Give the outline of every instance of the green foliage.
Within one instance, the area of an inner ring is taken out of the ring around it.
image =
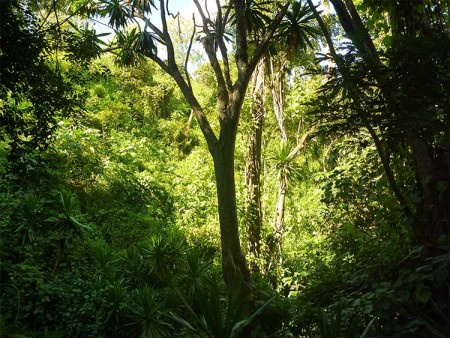
[[[277,121],[271,113],[266,116],[262,150],[263,236],[260,274],[253,275],[251,299],[247,298],[237,284],[228,296],[218,277],[220,253],[214,177],[197,123],[188,121],[190,110],[174,81],[139,56],[156,54],[156,38],[134,27],[116,37],[126,47],[119,50],[122,62],[136,66],[119,69],[112,56],[100,56],[99,35],[87,24],[58,27],[59,41],[41,31],[53,17],[54,9],[44,25],[31,3],[5,1],[0,12],[2,77],[0,106],[0,336],[81,337],[248,336],[448,336],[448,236],[442,236],[434,252],[413,243],[410,220],[405,218],[388,184],[377,150],[364,128],[363,112],[381,138],[381,144],[410,207],[419,213],[422,201],[410,153],[404,142],[404,131],[413,130],[431,145],[430,153],[435,159],[448,160],[447,37],[441,36],[394,36],[381,13],[391,10],[384,3],[369,21],[388,43],[381,56],[385,68],[381,69],[403,110],[396,116],[387,111],[373,72],[350,45],[343,46],[343,61],[353,82],[347,83],[335,68],[326,75],[304,73],[312,57],[307,53],[293,63],[286,95],[285,125],[289,135],[299,135],[306,125],[321,124],[321,129],[297,156],[291,156],[294,145],[276,141]],[[264,270],[270,260],[270,224],[276,199],[278,179],[271,169],[290,180],[284,224],[278,291],[270,288],[271,271]],[[281,26],[291,48],[307,46],[317,30],[302,26],[311,23],[311,11],[296,1]],[[191,78],[208,118],[215,109],[214,75],[206,64],[199,64]],[[236,156],[237,200],[244,203],[245,134],[238,135]],[[267,18],[266,2],[247,1],[248,29],[254,33]],[[112,26],[128,24],[122,2],[100,3],[103,14],[112,12]],[[449,185],[443,180],[434,183],[436,194],[444,201]],[[69,5],[84,13],[96,11],[95,5],[76,2]],[[153,1],[132,1],[149,14]],[[431,9],[433,33],[439,24],[437,8]],[[324,83],[313,106],[304,105],[316,97],[315,88]],[[374,13],[372,1],[362,1],[368,13]],[[358,91],[358,101],[349,94]]]
[[[279,176],[288,181],[292,179],[298,179],[300,176],[301,168],[296,161],[296,156],[292,156],[292,152],[296,147],[289,142],[281,142],[276,150],[269,156],[269,160],[274,164],[275,170],[279,175]]]
[[[40,22],[48,19],[40,17],[38,12],[33,11],[33,1],[5,1],[2,5],[2,10],[0,16],[1,34],[0,38],[1,44],[0,62],[2,66],[2,79],[0,89],[0,139],[8,143],[9,149],[9,159],[16,165],[18,170],[24,171],[27,164],[29,155],[36,150],[41,150],[47,147],[60,117],[74,115],[80,112],[80,107],[83,103],[84,93],[78,91],[77,85],[68,79],[68,72],[52,54],[59,51],[59,32],[62,28],[57,25],[51,25],[49,30],[44,29]]]
[[[137,289],[132,296],[128,317],[130,318],[130,323],[126,324],[136,328],[139,337],[146,338],[152,338],[168,336],[168,329],[171,325],[163,318],[164,313],[161,312],[161,299],[156,298],[156,292],[150,288],[147,287],[142,289]]]
[[[102,51],[101,47],[107,45],[100,39],[103,37],[109,35],[109,33],[97,34],[95,30],[89,26],[87,22],[82,26],[78,27],[69,21],[71,28],[63,31],[63,39],[66,46],[65,51],[65,57],[68,61],[81,63],[87,66],[92,60],[100,57]]]
[[[24,198],[22,209],[22,224],[18,226],[15,232],[21,234],[22,234],[22,244],[31,243],[36,240],[36,227],[40,227],[39,213],[41,212],[43,201],[38,198],[35,194],[26,194]]]
[[[331,154],[334,164],[332,170],[324,172],[317,177],[322,186],[323,195],[322,199],[329,207],[333,206],[333,214],[329,216],[339,224],[352,223],[358,227],[367,228],[374,224],[384,228],[403,222],[401,211],[399,207],[395,208],[396,202],[385,177],[375,146],[371,145],[367,136],[359,134],[356,138],[347,138],[339,143],[335,144]],[[409,179],[405,172],[405,180]],[[390,214],[389,218],[383,216]],[[349,199],[353,203],[348,203]]]
[[[321,33],[317,28],[313,26],[314,16],[308,5],[302,1],[294,1],[286,15],[286,19],[280,24],[278,36],[279,40],[285,40],[285,46],[287,46],[288,54],[304,49],[308,47],[313,48],[313,40]]]
[[[198,294],[197,300],[199,311],[195,312],[180,292],[179,296],[192,319],[191,323],[175,313],[170,313],[176,322],[195,334],[216,337],[235,337],[255,320],[269,305],[273,299],[269,299],[254,312],[251,314],[248,313],[248,296],[246,296],[241,283],[237,282],[234,285],[229,295],[227,305],[223,304],[220,294],[218,281],[212,278],[207,289],[207,293]]]
[[[262,1],[246,0],[245,3],[245,15],[248,33],[256,36],[262,33],[262,31],[271,19],[269,15],[271,12],[268,6],[271,3],[268,1]],[[236,22],[236,18],[233,12],[231,19],[234,25]]]
[[[184,264],[185,264],[183,276],[181,282],[183,286],[183,292],[185,299],[191,301],[194,299],[206,289],[207,289],[209,279],[212,267],[210,261],[205,261],[202,254],[200,250],[195,248],[193,248],[186,252],[186,258]]]
[[[116,61],[119,65],[126,66],[135,66],[144,60],[144,56],[152,56],[156,54],[157,48],[152,35],[145,31],[141,32],[136,28],[134,28],[127,32],[118,31],[117,36],[117,43],[122,47],[119,52]]]
[[[109,24],[113,27],[117,29],[120,27],[127,25],[127,18],[129,14],[126,7],[117,0],[109,0],[100,3],[99,13],[98,14],[103,17],[109,17]]]
[[[185,250],[185,244],[182,237],[172,234],[165,236],[157,235],[152,237],[146,242],[142,243],[140,249],[144,262],[144,266],[146,266],[156,285],[167,285],[169,281],[170,276],[176,274],[177,270],[180,266],[182,256]]]

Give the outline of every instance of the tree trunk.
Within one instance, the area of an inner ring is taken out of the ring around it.
[[[238,219],[237,215],[236,192],[234,170],[234,155],[235,133],[231,132],[225,132],[230,130],[230,126],[226,127],[222,126],[221,139],[217,147],[210,150],[213,158],[217,188],[220,229],[221,239],[222,263],[224,279],[227,286],[231,288],[236,281],[242,280],[245,282],[249,282],[250,274],[240,244]]]
[[[278,190],[278,196],[275,216],[274,227],[274,233],[276,244],[277,244],[278,254],[281,254],[282,243],[283,229],[284,224],[285,204],[287,185],[287,179],[286,174],[283,170],[280,174],[280,178]]]
[[[285,60],[283,55],[277,55],[278,60],[274,60],[273,58],[270,58],[270,87],[272,96],[274,113],[277,119],[282,141],[287,141],[287,136],[284,124],[284,101],[285,89],[284,72]]]
[[[265,114],[265,92],[264,88],[265,68],[264,60],[261,60],[254,72],[253,77],[252,105],[250,111],[251,116],[248,146],[247,163],[245,175],[247,190],[247,210],[245,220],[247,235],[247,247],[248,253],[253,258],[259,258],[260,254],[262,220],[261,199],[260,172],[261,164],[261,155],[262,133],[263,122]],[[255,260],[251,264],[251,269],[257,272],[258,266]]]
[[[430,153],[430,149],[424,141],[419,137],[410,134],[407,137],[407,141],[410,147],[415,161],[423,199],[418,214],[421,227],[417,226],[415,230],[418,241],[424,244],[433,252],[438,251],[438,240],[441,235],[449,233],[449,224],[448,220],[449,214],[449,205],[448,188],[446,188],[447,193],[439,192],[438,186],[441,182],[443,188],[448,186],[449,177],[448,167],[444,168],[440,168],[437,160],[433,159]]]
[[[273,242],[269,244],[269,249],[271,257],[268,267],[269,270],[275,268],[275,273],[273,283],[275,287],[277,279],[278,281],[279,269],[282,264],[282,243],[284,220],[287,180],[286,173],[282,169],[279,178],[277,203],[275,211],[275,217],[273,225]],[[270,60],[270,86],[273,104],[273,109],[277,120],[281,138],[280,142],[285,143],[287,142],[287,135],[284,123],[284,114],[285,82],[284,73],[285,59],[283,55],[278,55],[277,59],[271,58]]]
[[[272,233],[272,237],[268,244],[270,257],[269,262],[267,266],[267,270],[269,273],[269,278],[272,284],[276,289],[280,275],[280,269],[283,263],[282,256],[282,242],[284,221],[285,205],[287,185],[287,178],[285,173],[282,170],[280,173],[280,178],[278,188],[278,195],[276,208],[274,220],[272,224],[273,229]]]

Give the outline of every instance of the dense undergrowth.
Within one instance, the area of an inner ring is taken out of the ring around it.
[[[221,248],[215,174],[207,144],[189,106],[174,81],[149,59],[158,51],[152,35],[132,27],[117,32],[117,48],[110,47],[111,54],[101,53],[106,43],[87,23],[84,28],[61,18],[74,9],[54,0],[45,18],[39,2],[3,0],[0,4],[0,227],[0,337],[449,337],[449,272],[448,191],[449,136],[448,131],[448,37],[443,35],[447,17],[440,1],[380,3],[361,1],[331,1],[342,8],[336,15],[323,15],[322,36],[330,29],[338,51],[336,55],[314,55],[307,47],[319,49],[319,32],[312,8],[295,0],[264,60],[268,68],[259,94],[254,91],[259,82],[253,78],[242,109],[236,142],[234,168],[240,241],[252,272],[250,280],[223,283]],[[224,132],[216,116],[216,75],[197,50],[193,50],[189,84],[213,132]],[[259,163],[261,215],[260,231],[251,233],[247,222],[255,214],[248,201],[250,151],[257,113],[264,117]],[[153,2],[104,2],[97,15],[110,16],[110,26],[126,25],[124,7],[127,3],[148,12]],[[373,44],[369,54],[345,23],[342,9],[360,11],[368,28],[363,38]],[[248,33],[257,40],[256,30],[269,19],[271,2],[245,2],[255,24]],[[190,42],[184,20],[170,21],[169,30],[178,51],[184,56]],[[73,2],[77,19],[94,14],[98,3]],[[238,72],[232,64],[230,78]],[[275,87],[284,88],[277,98]]]
[[[172,82],[166,79],[148,64],[126,71],[117,68],[106,58],[81,71],[80,76],[90,79],[79,89],[85,91],[86,99],[83,117],[59,118],[57,129],[45,151],[27,151],[15,162],[8,161],[8,148],[4,142],[1,155],[0,232],[1,255],[0,334],[6,337],[32,336],[37,337],[122,337],[258,336],[342,337],[377,336],[448,336],[448,317],[442,309],[447,309],[448,254],[432,255],[414,243],[410,225],[400,209],[392,208],[395,204],[379,165],[374,147],[349,137],[334,140],[333,150],[328,153],[326,141],[316,141],[299,161],[299,175],[290,185],[283,242],[282,264],[275,271],[269,268],[269,248],[265,248],[251,282],[251,296],[246,304],[238,285],[228,295],[221,279],[213,171],[195,125],[187,126],[189,112]],[[269,169],[265,177],[264,212],[270,215],[276,202],[275,175]],[[272,229],[268,225],[263,230],[264,241],[268,244]],[[268,137],[265,153],[273,152],[276,144]],[[444,235],[441,239],[444,254],[448,240]],[[268,129],[277,123],[268,118]],[[239,184],[243,184],[242,172],[238,172]],[[399,172],[409,181],[408,172]]]

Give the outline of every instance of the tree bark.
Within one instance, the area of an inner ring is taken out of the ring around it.
[[[278,196],[275,215],[273,234],[274,232],[274,238],[277,250],[279,255],[281,256],[283,231],[285,210],[285,205],[287,185],[288,179],[283,169],[280,173],[280,178],[278,188]]]
[[[419,222],[427,226],[416,226],[415,231],[417,240],[425,244],[433,252],[437,252],[439,236],[450,233],[449,216],[449,198],[448,194],[440,194],[438,190],[439,183],[445,183],[448,187],[449,176],[448,165],[442,165],[438,160],[434,160],[430,153],[430,149],[424,141],[419,137],[414,137],[414,135],[408,135],[407,139],[412,151],[413,156],[416,164],[419,178],[422,196],[421,210],[419,213]]]
[[[265,71],[265,62],[263,58],[258,64],[253,75],[252,104],[250,110],[251,117],[248,144],[247,164],[245,175],[247,190],[247,210],[245,220],[247,235],[247,246],[248,254],[257,259],[260,255],[262,219],[261,200],[261,185],[260,180],[261,158],[262,132],[263,123],[265,115],[265,89],[264,85]],[[257,272],[258,266],[255,260],[251,264],[251,269]]]
[[[269,60],[270,70],[270,88],[272,96],[273,104],[273,108],[278,124],[281,136],[281,140],[285,142],[287,141],[287,136],[284,124],[284,105],[285,87],[284,72],[285,60],[283,56],[277,54],[277,61],[272,56]]]
[[[239,234],[239,229],[237,213],[236,194],[234,168],[234,152],[235,138],[236,134],[231,131],[234,129],[233,122],[226,120],[222,125],[221,134],[221,138],[218,146],[211,151],[214,164],[217,192],[219,217],[221,240],[222,264],[225,283],[230,289],[237,280],[249,281],[250,275],[244,255],[241,249]]]
[[[281,169],[279,177],[277,203],[275,211],[275,216],[273,224],[273,243],[270,244],[270,252],[271,258],[268,267],[269,270],[273,269],[272,267],[274,264],[275,272],[275,278],[272,283],[275,285],[279,275],[279,269],[282,264],[282,244],[284,221],[285,207],[286,193],[288,178],[285,171]],[[271,58],[269,59],[270,69],[270,88],[272,96],[273,105],[273,109],[277,120],[280,133],[280,143],[287,143],[287,135],[284,123],[284,110],[285,88],[285,72],[284,74],[285,58],[281,55],[277,55],[277,59]]]

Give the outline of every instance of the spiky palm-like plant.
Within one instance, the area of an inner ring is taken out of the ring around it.
[[[294,147],[291,143],[282,141],[277,149],[271,154],[270,159],[273,164],[274,171],[278,174],[279,178],[278,196],[275,215],[273,223],[273,239],[274,243],[271,244],[272,249],[271,256],[271,260],[268,266],[268,270],[272,270],[272,265],[277,265],[277,260],[280,266],[281,262],[282,241],[284,222],[284,215],[286,198],[286,194],[289,182],[300,177],[301,168],[296,161],[296,158],[298,146]]]
[[[182,294],[179,293],[180,298],[184,304],[190,315],[190,321],[187,320],[172,312],[170,314],[174,320],[192,333],[200,336],[217,337],[236,337],[239,333],[256,319],[267,307],[272,302],[273,298],[267,301],[253,313],[248,312],[249,307],[248,298],[243,296],[245,292],[242,287],[242,283],[236,282],[231,289],[226,303],[222,302],[223,298],[219,291],[219,284],[217,279],[212,279],[206,291],[198,294],[197,299],[199,307],[199,311],[194,311]]]
[[[191,299],[196,297],[199,293],[204,291],[207,287],[207,282],[210,275],[211,269],[211,262],[203,260],[203,256],[200,251],[195,249],[187,250],[184,263],[185,266],[182,278],[182,283],[184,287],[186,299],[190,300]]]
[[[148,287],[135,290],[131,298],[131,301],[128,313],[129,323],[126,325],[133,328],[140,338],[153,338],[166,337],[170,336],[169,332],[171,325],[166,320],[164,310],[162,309],[161,300],[157,298],[157,294],[156,291]]]
[[[168,235],[157,235],[152,237],[140,246],[140,251],[142,254],[144,266],[148,269],[153,280],[157,285],[162,286],[166,285],[175,271],[180,268],[180,260],[186,248],[184,239],[175,234],[170,234]]]

